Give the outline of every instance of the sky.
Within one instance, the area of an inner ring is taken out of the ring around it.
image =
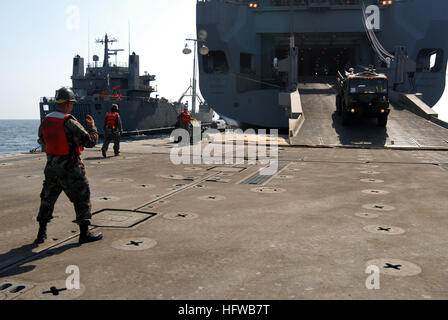
[[[66,0],[1,0],[0,5],[0,33],[2,45],[0,52],[0,65],[2,73],[0,79],[0,119],[39,119],[39,102],[41,97],[54,95],[56,90],[62,86],[71,86],[72,63],[73,57],[79,54],[87,60],[90,43],[90,57],[96,54],[103,60],[103,46],[95,43],[96,39],[101,38],[107,33],[121,41],[113,45],[111,49],[126,49],[119,55],[118,62],[128,62],[128,26],[130,21],[131,39],[131,50],[140,55],[141,73],[147,71],[155,76],[159,95],[173,101],[177,101],[190,84],[193,68],[193,55],[186,56],[182,54],[186,38],[194,37],[196,33],[195,20],[195,10],[196,0]],[[448,121],[448,89],[435,108],[441,119]]]
[[[119,40],[110,49],[125,49],[124,53],[119,53],[118,62],[128,62],[128,26],[130,22],[131,50],[140,56],[140,73],[146,71],[156,76],[157,94],[175,102],[189,86],[193,71],[193,55],[186,56],[182,53],[186,38],[192,38],[196,33],[196,0],[93,0],[19,0],[15,1],[1,0],[0,5],[0,33],[2,45],[0,52],[0,63],[2,74],[0,80],[0,119],[39,119],[39,103],[41,96],[53,97],[60,86],[71,86],[71,79],[73,58],[78,54],[85,58],[87,65],[88,49],[90,43],[90,58],[96,53],[103,60],[103,46],[95,43],[96,39],[103,38],[106,33]]]

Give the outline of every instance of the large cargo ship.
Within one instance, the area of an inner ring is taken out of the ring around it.
[[[147,73],[140,75],[140,56],[134,53],[129,55],[129,64],[114,63],[110,61],[111,56],[116,56],[121,50],[112,50],[108,46],[118,40],[112,39],[106,34],[103,39],[96,41],[104,45],[104,62],[99,66],[99,56],[93,56],[93,62],[88,64],[86,70],[84,58],[77,55],[73,61],[73,72],[72,77],[73,89],[79,99],[74,108],[73,115],[85,126],[85,117],[89,114],[94,117],[100,134],[102,135],[106,112],[110,111],[112,104],[119,104],[124,134],[134,134],[172,129],[176,124],[178,115],[184,106],[179,102],[170,103],[167,99],[152,95],[157,91],[151,84],[155,80],[155,76]],[[193,117],[201,121],[205,124],[212,122],[214,112],[207,104],[201,104],[198,113],[193,113]],[[54,97],[42,97],[40,103],[41,120],[49,113],[55,111],[56,103]]]
[[[249,126],[273,128],[288,128],[288,111],[279,102],[279,95],[297,88],[298,83],[315,82],[317,77],[325,76],[335,78],[338,71],[342,72],[351,67],[368,67],[372,65],[379,71],[389,76],[391,89],[398,92],[419,93],[421,99],[432,108],[442,96],[445,88],[447,64],[448,40],[444,33],[448,28],[448,1],[442,0],[368,0],[364,1],[356,0],[209,0],[197,2],[197,31],[210,53],[204,55],[199,63],[201,92],[207,102],[212,105],[217,113]]]

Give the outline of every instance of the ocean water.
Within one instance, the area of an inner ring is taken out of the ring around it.
[[[39,146],[37,142],[38,138],[38,129],[40,124],[40,120],[0,120],[0,155],[8,155],[26,153],[30,152],[30,150]]]

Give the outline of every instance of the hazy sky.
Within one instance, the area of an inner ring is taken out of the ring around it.
[[[131,24],[131,50],[140,55],[141,64],[140,69],[142,75],[145,70],[155,75],[158,94],[172,100],[177,100],[188,87],[193,69],[193,55],[186,56],[182,54],[186,38],[195,36],[195,10],[196,0],[93,0],[19,0],[15,1],[1,0],[0,5],[0,32],[2,43],[0,54],[1,71],[0,86],[0,119],[39,119],[39,99],[44,96],[54,96],[55,90],[62,86],[71,86],[72,60],[77,53],[87,60],[88,52],[88,25],[90,25],[90,56],[97,54],[103,60],[103,46],[95,43],[95,39],[103,37],[106,32],[120,41],[112,46],[112,49],[126,49],[118,57],[118,62],[128,62],[128,20]]]

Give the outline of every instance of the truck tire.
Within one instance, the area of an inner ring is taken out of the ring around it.
[[[384,128],[387,126],[388,118],[388,116],[383,116],[383,115],[378,117],[378,126]]]
[[[344,126],[348,126],[350,123],[350,118],[349,114],[348,114],[345,112],[343,112],[342,115],[342,125]]]
[[[336,101],[336,109],[338,116],[341,116],[342,114],[341,99],[342,98],[338,95],[337,94]]]

